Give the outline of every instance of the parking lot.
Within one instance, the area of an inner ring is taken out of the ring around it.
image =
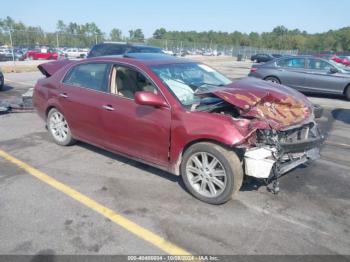
[[[220,206],[208,205],[193,198],[185,189],[180,178],[157,169],[82,143],[69,147],[60,147],[52,142],[41,119],[34,113],[17,113],[0,115],[0,254],[175,254],[179,253],[225,255],[265,254],[298,255],[309,254],[350,255],[350,103],[341,97],[310,96],[311,101],[325,107],[324,115],[318,122],[327,139],[322,148],[320,159],[307,166],[300,167],[290,172],[280,179],[281,192],[277,195],[270,193],[265,185],[255,180],[246,181],[236,199]],[[41,76],[39,72],[5,73],[5,89],[0,94],[0,100],[15,103],[19,101],[21,95]],[[249,72],[250,62],[237,62],[230,58],[200,58],[205,62],[235,79],[245,76]]]

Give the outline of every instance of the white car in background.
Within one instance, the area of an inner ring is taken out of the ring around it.
[[[88,51],[83,49],[75,48],[69,48],[65,50],[64,53],[67,58],[85,58],[87,55]]]

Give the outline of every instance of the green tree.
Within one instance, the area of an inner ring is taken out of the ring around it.
[[[129,40],[135,42],[143,42],[145,38],[144,33],[143,35],[142,29],[137,29],[135,30],[129,30]]]
[[[160,28],[156,30],[155,31],[153,34],[153,38],[158,39],[163,39],[165,35],[167,32],[164,28]]]
[[[122,31],[120,29],[114,28],[113,28],[110,33],[110,40],[113,41],[121,41],[122,39]]]

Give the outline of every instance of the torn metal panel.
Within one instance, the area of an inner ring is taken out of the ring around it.
[[[246,78],[233,83],[223,88],[217,88],[198,93],[200,96],[211,94],[216,96],[222,99],[228,103],[240,109],[240,116],[245,117],[251,117],[259,119],[267,123],[272,128],[279,130],[289,126],[307,121],[312,115],[312,109],[313,107],[309,100],[302,94],[290,88],[272,83],[252,78]]]

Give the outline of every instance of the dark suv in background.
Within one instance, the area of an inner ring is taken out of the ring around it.
[[[91,49],[87,56],[88,58],[102,56],[118,55],[122,55],[128,53],[163,53],[163,50],[161,48],[152,46],[136,44],[125,43],[111,42],[104,42],[106,43],[102,43],[94,45]]]

